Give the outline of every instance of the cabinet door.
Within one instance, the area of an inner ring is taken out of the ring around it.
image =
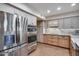
[[[37,23],[36,18],[36,17],[29,15],[28,18],[28,25],[32,25],[36,26]]]
[[[58,27],[58,20],[51,20],[53,21],[48,21],[48,27],[52,28],[51,27],[55,28],[53,27]]]
[[[63,24],[63,19],[59,19],[58,24],[60,29],[61,29],[65,26],[63,26],[64,22]]]
[[[69,38],[67,37],[58,37],[59,41],[59,46],[67,48],[69,48]]]
[[[49,44],[58,45],[58,41],[57,36],[52,36],[52,35],[48,38],[48,42]]]
[[[44,35],[43,38],[43,42],[46,43],[48,42],[48,38],[47,35]]]
[[[71,22],[71,28],[77,29],[77,17],[72,17]]]
[[[75,22],[75,27],[74,25],[75,29],[78,29],[79,27],[79,16],[77,16],[77,18],[76,16],[74,20]]]
[[[79,18],[78,16],[77,23],[77,28],[79,28]]]
[[[71,18],[65,18],[67,19],[63,19],[63,24],[64,22],[63,27],[65,29],[70,29],[71,27]]]

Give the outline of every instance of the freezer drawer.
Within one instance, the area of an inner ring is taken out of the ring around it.
[[[28,55],[27,44],[23,44],[21,47],[21,56],[27,56]]]

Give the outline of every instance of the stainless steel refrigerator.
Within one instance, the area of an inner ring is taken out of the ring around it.
[[[27,30],[27,17],[21,16],[14,14],[9,13],[2,11],[0,11],[0,55],[6,55],[13,56],[11,55],[16,56],[21,56],[19,55],[23,56],[28,54],[28,49],[27,51],[28,47],[27,49],[28,43]]]
[[[4,50],[9,49],[16,45],[16,31],[15,26],[16,26],[15,22],[16,22],[17,15],[16,15],[9,13],[1,11],[0,12],[0,52],[2,52],[2,50],[5,54]]]
[[[28,41],[27,36],[27,18],[22,16],[18,16],[17,20],[16,21],[16,42],[19,46],[20,44],[20,49],[19,49],[21,57],[22,56],[24,56],[28,54],[27,47],[27,41],[28,43],[27,39]]]
[[[4,44],[4,38],[3,40],[4,36],[4,19],[5,15],[4,17],[4,12],[1,11],[0,14],[0,51],[3,50]]]

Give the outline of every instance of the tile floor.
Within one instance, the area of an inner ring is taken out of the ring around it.
[[[69,50],[67,49],[62,48],[49,45],[38,43],[37,49],[30,54],[28,55],[31,56],[69,56]]]

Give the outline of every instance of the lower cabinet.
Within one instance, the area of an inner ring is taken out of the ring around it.
[[[69,37],[61,36],[58,37],[59,44],[58,45],[62,47],[69,48]]]
[[[49,43],[54,45],[58,45],[58,43],[57,36],[50,36],[50,38],[48,38]]]
[[[43,43],[48,43],[48,39],[47,35],[44,35],[43,38]]]
[[[43,39],[44,41],[42,42],[49,44],[58,46],[66,48],[70,48],[69,44],[70,46],[70,40],[69,36],[56,35],[46,35],[48,34],[44,35]]]
[[[70,51],[70,55],[73,56],[77,56],[77,53],[79,53],[76,49],[77,48],[74,48],[72,44],[74,42],[71,41]]]
[[[76,56],[76,50],[72,47],[71,46],[71,50],[70,53],[71,51],[70,55],[72,56]]]

